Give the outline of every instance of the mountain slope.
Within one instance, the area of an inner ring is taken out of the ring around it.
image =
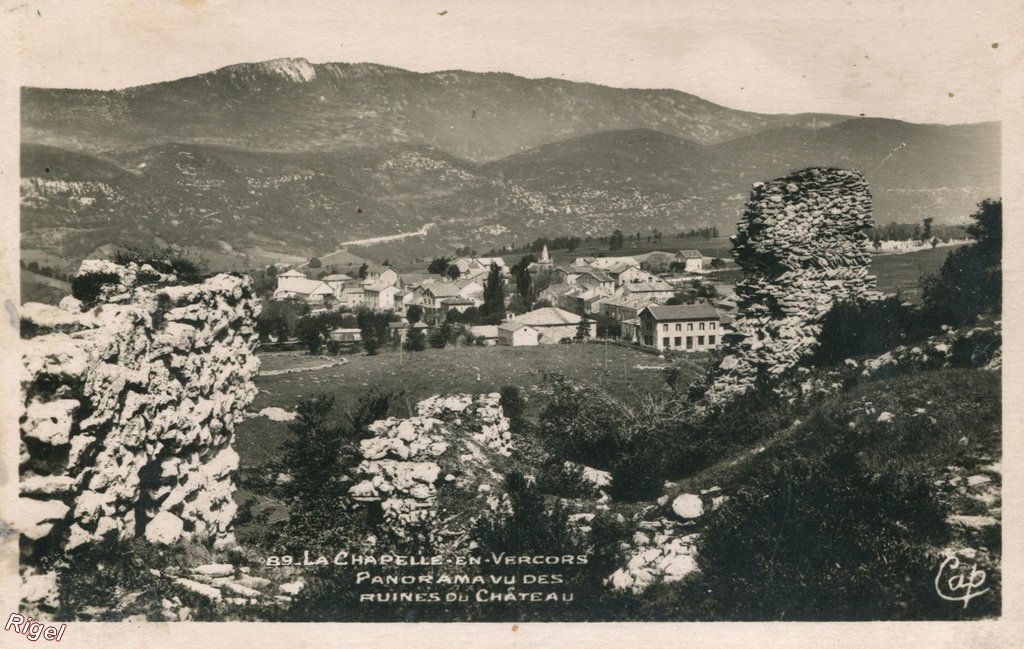
[[[96,150],[167,141],[183,141],[277,150],[323,150],[394,143],[435,145],[457,156],[477,161],[491,160],[551,142],[605,130],[650,128],[701,143],[714,143],[779,126],[835,123],[847,118],[827,115],[763,115],[729,109],[679,91],[623,89],[551,79],[528,79],[509,74],[455,71],[420,73],[371,64],[326,63],[313,65],[300,58],[232,66],[186,79],[114,91],[22,89],[23,137],[25,141]]]

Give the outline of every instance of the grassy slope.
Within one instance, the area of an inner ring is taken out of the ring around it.
[[[339,407],[348,407],[373,386],[406,390],[407,397],[394,411],[395,416],[408,416],[417,401],[438,393],[483,393],[496,391],[506,385],[518,386],[529,399],[530,388],[540,381],[544,372],[560,372],[575,379],[593,382],[626,399],[663,389],[665,385],[662,373],[655,369],[638,369],[637,366],[659,366],[665,363],[653,355],[631,348],[596,343],[518,348],[504,347],[468,347],[403,354],[401,366],[397,352],[374,356],[350,356],[348,365],[300,373],[256,378],[260,392],[251,408],[256,410],[275,405],[292,411],[298,401],[319,392],[335,395]],[[258,465],[276,456],[278,446],[287,433],[286,424],[258,417],[244,421],[237,429],[235,445],[245,467]],[[703,370],[706,357],[695,354],[686,366],[692,373],[682,379],[686,383]],[[279,357],[272,361],[276,370],[288,361]],[[539,406],[535,399],[528,406],[529,415]],[[295,358],[294,362],[301,366],[303,359]],[[606,352],[608,372],[604,372]]]

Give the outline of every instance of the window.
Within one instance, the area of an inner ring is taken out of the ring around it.
[[[670,341],[669,337],[664,337],[662,340],[662,347],[666,348],[670,346]]]
[[[699,346],[703,346],[705,343],[705,337],[703,336],[698,336],[698,344]]]
[[[681,323],[676,323],[675,326],[675,331],[679,332],[680,330],[681,332]]]
[[[687,336],[686,339],[686,347],[688,350],[693,349],[693,337],[691,336]]]
[[[693,331],[693,323],[687,323],[687,331]]]
[[[699,323],[699,330],[703,331],[704,329],[705,331],[705,324],[706,323],[703,322]]]
[[[715,330],[716,328],[716,324],[715,322],[711,322],[710,325],[710,330]]]
[[[663,325],[663,331],[667,332],[669,329],[668,324],[666,323],[664,324]]]
[[[708,337],[708,344],[712,346],[716,345],[716,336],[713,336],[713,335]]]
[[[681,346],[681,337],[675,337],[674,340],[674,346],[678,347]]]

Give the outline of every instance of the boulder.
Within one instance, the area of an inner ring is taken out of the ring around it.
[[[683,519],[691,519],[698,518],[704,514],[704,507],[702,499],[698,495],[692,494],[681,494],[672,501],[672,511],[679,517]]]

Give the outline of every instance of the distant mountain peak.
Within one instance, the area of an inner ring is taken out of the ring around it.
[[[216,72],[245,77],[277,76],[293,82],[300,83],[309,82],[315,79],[317,75],[315,66],[303,58],[295,58],[286,57],[260,62],[239,64],[220,69]]]

